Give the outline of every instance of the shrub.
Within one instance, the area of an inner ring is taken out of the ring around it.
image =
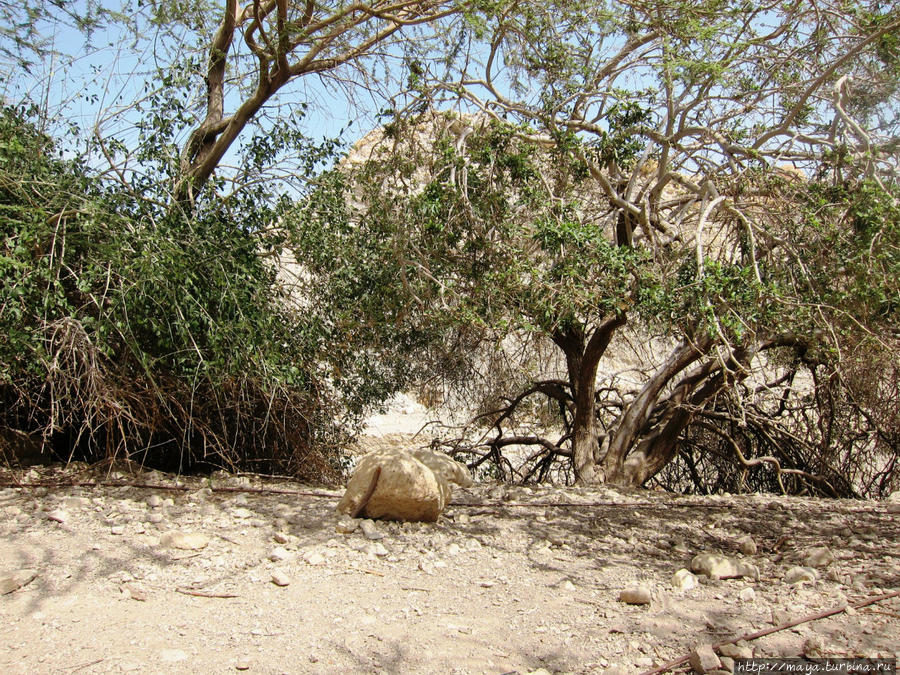
[[[342,432],[327,388],[314,373],[323,342],[318,320],[289,314],[274,282],[275,270],[262,259],[257,233],[241,219],[241,204],[233,198],[189,215],[139,198],[92,175],[84,158],[62,158],[54,141],[35,129],[27,109],[6,107],[0,113],[0,335],[0,426],[40,438],[44,451],[62,459],[79,458],[91,461],[127,457],[171,469],[216,467],[290,473],[308,478],[332,477]],[[277,217],[274,210],[256,209],[253,218]]]

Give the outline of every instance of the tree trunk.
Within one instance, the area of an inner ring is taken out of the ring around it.
[[[631,445],[620,458],[621,468],[619,473],[613,475],[613,482],[634,487],[641,485],[654,476],[673,459],[677,450],[678,439],[691,422],[697,409],[710,400],[727,385],[746,378],[747,372],[746,367],[756,351],[755,347],[735,350],[724,362],[720,357],[711,358],[683,377],[665,400],[659,403],[653,398],[650,409],[646,416],[647,422],[637,431]],[[699,358],[708,351],[711,341],[695,358]]]
[[[595,408],[596,378],[599,362],[605,352],[616,329],[625,324],[627,319],[625,314],[618,314],[603,322],[593,333],[587,343],[581,328],[556,331],[553,337],[554,342],[564,351],[575,408],[572,431],[573,437],[573,461],[576,483],[587,484],[597,481],[596,469],[599,451],[597,420]]]
[[[646,426],[657,406],[660,394],[669,382],[679,373],[702,357],[712,347],[712,339],[704,338],[698,341],[684,340],[672,353],[667,360],[649,380],[638,394],[625,408],[610,438],[608,450],[602,460],[603,472],[607,482],[634,487],[643,483],[643,472],[639,468],[645,463],[646,457],[634,447],[641,435],[651,432]],[[672,441],[672,445],[680,432],[673,427],[664,434],[666,442]],[[626,470],[626,457],[630,461]],[[649,450],[649,445],[642,450]]]
[[[592,380],[580,382],[575,391],[575,413],[573,421],[573,458],[576,482],[580,484],[588,484],[594,482],[595,478],[596,458],[596,451],[598,447],[598,437],[596,417],[594,409],[595,384]]]

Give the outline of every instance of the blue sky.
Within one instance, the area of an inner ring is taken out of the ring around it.
[[[81,131],[77,149],[83,150],[96,127],[104,138],[116,138],[132,150],[137,144],[138,133],[135,125],[142,115],[134,106],[159,84],[159,68],[164,72],[176,53],[172,51],[172,42],[151,38],[149,26],[144,37],[136,41],[123,24],[114,23],[93,31],[88,41],[59,10],[54,10],[59,21],[42,22],[35,28],[47,39],[45,44],[53,53],[42,61],[36,62],[30,70],[15,68],[0,88],[0,93],[7,103],[19,103],[27,100],[39,104],[46,112],[46,131],[57,137],[64,137],[71,126],[76,125]],[[350,125],[344,137],[349,144],[375,126],[378,101],[364,101],[364,110],[354,109],[341,93],[326,88],[315,75],[290,84],[279,95],[279,101],[290,105],[305,102],[311,105],[302,123],[305,134],[316,141],[337,136]],[[200,99],[205,94],[201,79],[195,76],[192,89]],[[62,146],[74,151],[73,138],[67,137]],[[237,100],[226,102],[226,115],[234,108]],[[233,150],[222,164],[235,163]],[[83,12],[85,4],[80,2],[75,5]],[[101,3],[111,7],[115,3]]]

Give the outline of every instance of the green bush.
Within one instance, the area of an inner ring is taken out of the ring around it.
[[[274,281],[275,269],[262,257],[258,235],[241,216],[241,204],[234,199],[189,214],[136,197],[125,189],[92,176],[83,158],[62,159],[54,142],[29,123],[29,111],[7,107],[0,112],[0,335],[0,425],[41,438],[45,450],[61,458],[106,459],[128,457],[174,469],[217,467],[284,472],[319,478],[333,474],[341,431],[325,387],[314,375],[323,340],[317,319],[290,315]],[[278,217],[275,210],[255,209],[253,219]]]

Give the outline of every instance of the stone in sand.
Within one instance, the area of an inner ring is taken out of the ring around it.
[[[672,585],[676,588],[682,591],[690,590],[694,588],[699,584],[696,576],[686,569],[681,569],[673,574],[672,581]]]
[[[699,554],[693,558],[691,565],[692,572],[703,574],[713,579],[723,579],[745,577],[759,579],[759,571],[757,567],[749,563],[718,554],[708,552]]]
[[[690,663],[696,673],[709,673],[722,667],[721,662],[710,644],[702,644],[695,648],[690,655]]]
[[[412,453],[397,449],[383,449],[368,454],[361,459],[348,483],[346,492],[337,506],[339,512],[351,515],[362,515],[368,518],[411,521],[436,521],[450,499],[450,482],[465,485],[472,484],[466,468],[445,455],[423,450]]]
[[[785,582],[789,584],[798,584],[808,582],[815,582],[818,576],[817,572],[812,568],[809,567],[795,566],[786,571],[784,578]]]
[[[815,568],[820,567],[825,567],[831,564],[834,560],[834,555],[828,547],[823,546],[813,548],[806,552],[803,559],[806,566]]]
[[[619,601],[628,604],[642,605],[643,604],[650,604],[652,599],[650,590],[645,587],[636,587],[621,591],[619,595]]]
[[[160,539],[160,545],[167,547],[188,550],[199,550],[205,548],[209,542],[209,538],[202,534],[196,533],[187,533],[173,530],[163,534]]]

